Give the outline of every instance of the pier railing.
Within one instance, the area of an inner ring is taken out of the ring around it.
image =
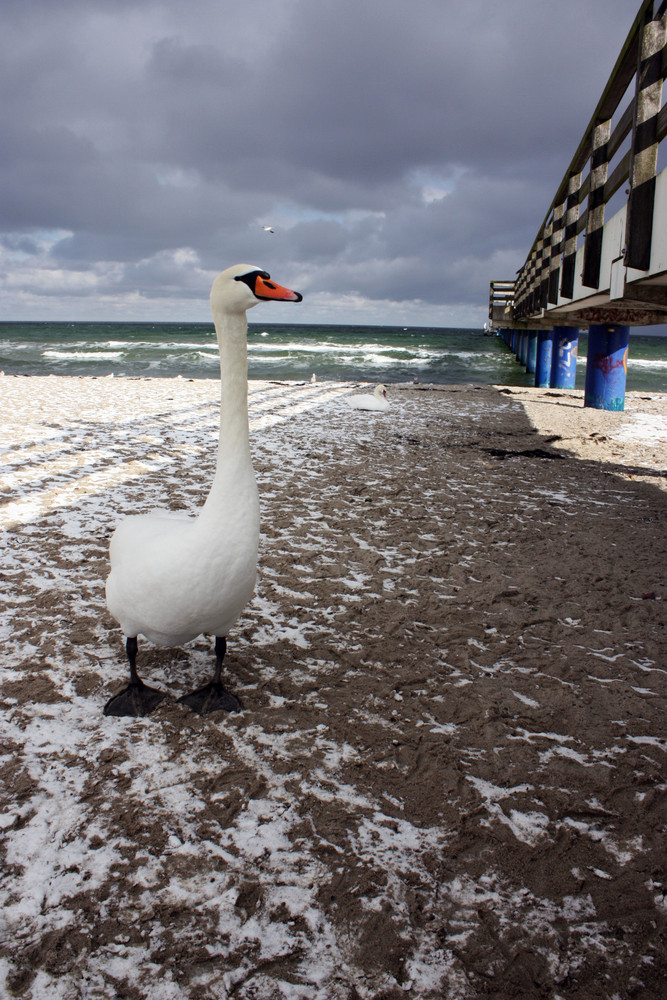
[[[667,322],[667,168],[658,173],[660,146],[667,134],[667,106],[662,106],[663,83],[667,68],[667,0],[644,0],[592,117],[555,194],[528,255],[514,281],[491,281],[489,312],[491,327],[521,330],[599,324],[642,326]]]

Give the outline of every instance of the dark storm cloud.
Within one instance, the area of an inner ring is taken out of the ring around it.
[[[391,303],[410,302],[466,310],[471,322],[483,314],[489,278],[510,276],[520,266],[611,70],[639,4],[633,0],[563,0],[557,5],[521,0],[458,3],[453,0],[339,0],[258,0],[250,5],[211,0],[113,3],[109,0],[4,3],[0,47],[0,225],[5,283],[0,288],[5,313],[45,291],[66,310],[67,296],[116,296],[172,297],[175,302],[206,294],[210,273],[235,260],[257,261],[301,282],[312,303],[321,295],[335,320],[335,297],[356,296],[393,316]],[[54,293],[54,273],[63,274],[61,296]],[[260,224],[269,221],[277,232],[267,237]]]

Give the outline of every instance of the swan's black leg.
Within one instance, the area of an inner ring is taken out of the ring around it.
[[[126,651],[130,667],[130,681],[127,687],[111,698],[107,703],[104,710],[104,715],[133,717],[148,715],[166,697],[165,693],[147,685],[139,678],[136,668],[136,660],[138,645],[136,637],[128,637],[126,643]]]
[[[221,669],[226,650],[226,637],[216,637],[215,647],[216,657],[216,666],[214,676],[211,682],[203,687],[192,692],[178,700],[200,715],[205,715],[215,711],[222,710],[230,712],[237,712],[243,709],[241,700],[225,688],[221,682]]]

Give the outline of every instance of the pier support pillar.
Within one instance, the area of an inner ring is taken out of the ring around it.
[[[551,373],[554,337],[554,330],[539,330],[537,337],[537,343],[535,373],[535,387],[549,387],[551,380]]]
[[[526,331],[520,331],[519,352],[519,362],[526,368],[528,353],[528,335]]]
[[[528,338],[527,351],[526,368],[528,373],[535,373],[536,367],[537,352],[538,332],[537,330],[532,330],[527,332],[527,340]]]
[[[629,326],[613,325],[591,325],[589,329],[584,406],[607,410],[624,411],[629,337]]]
[[[553,332],[553,344],[551,378],[551,388],[575,388],[576,366],[578,347],[578,327],[555,326]]]

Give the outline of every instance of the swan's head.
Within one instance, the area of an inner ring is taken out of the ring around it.
[[[379,398],[386,398],[387,394],[386,387],[382,384],[378,384],[375,388],[373,395]]]
[[[242,312],[266,300],[294,301],[298,302],[302,300],[302,295],[270,280],[270,275],[260,268],[244,264],[239,264],[226,269],[217,276],[211,290],[211,307],[214,313],[219,309],[226,312]]]

